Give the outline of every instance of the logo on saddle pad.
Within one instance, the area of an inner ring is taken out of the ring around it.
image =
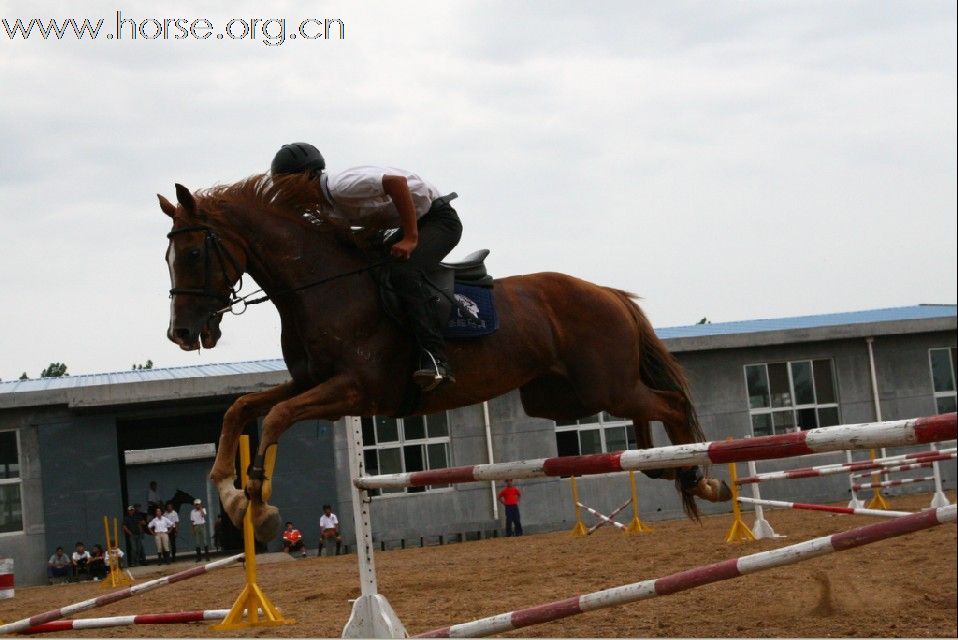
[[[463,311],[467,312],[473,318],[477,320],[479,319],[479,308],[478,304],[468,297],[460,293],[455,293],[454,296],[458,305],[456,312],[459,318],[463,318]]]

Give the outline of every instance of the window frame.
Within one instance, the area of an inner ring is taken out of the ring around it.
[[[23,535],[26,531],[26,513],[25,502],[23,498],[23,475],[21,429],[0,429],[0,433],[5,432],[14,432],[16,440],[16,449],[17,465],[19,470],[17,478],[11,479],[0,478],[0,486],[18,485],[20,500],[21,526],[19,530],[12,531],[0,532],[0,537],[10,537],[19,535]]]
[[[940,398],[953,398],[958,405],[958,381],[956,378],[955,362],[953,353],[956,347],[934,347],[928,349],[928,355],[929,373],[936,415],[940,414],[938,403]],[[950,370],[952,381],[952,390],[939,392],[935,387],[935,379],[932,358],[932,351],[945,351],[949,358]]]
[[[841,409],[840,396],[834,360],[832,357],[809,357],[792,360],[778,360],[762,362],[743,363],[742,370],[745,392],[745,403],[749,418],[749,431],[753,437],[757,437],[754,430],[754,415],[769,415],[771,433],[761,435],[778,435],[817,428],[819,420],[818,415],[821,409],[835,409],[838,415],[837,424],[841,424]],[[755,408],[751,406],[748,372],[749,367],[763,367],[769,400],[768,406]],[[768,369],[769,365],[777,365],[785,364],[788,382],[789,405],[774,406],[773,393]],[[811,367],[811,380],[810,380],[813,403],[795,404],[797,395],[794,382],[793,365],[806,363]],[[816,383],[816,372],[815,361],[828,361],[835,402],[823,403],[818,402],[818,391]],[[803,429],[798,419],[798,412],[804,410],[814,410],[817,425]],[[776,428],[774,414],[787,412],[791,414],[793,427],[783,427],[780,432]]]
[[[406,439],[405,418],[392,418],[388,416],[380,416],[364,417],[360,420],[371,420],[374,434],[378,441],[377,419],[384,418],[395,420],[397,432],[397,440],[384,443],[375,442],[371,445],[363,439],[362,454],[365,460],[366,451],[376,451],[378,456],[378,452],[386,450],[398,450],[402,470],[394,473],[407,473],[405,468],[406,462],[404,452],[404,448],[408,446],[421,446],[424,453],[425,470],[448,468],[452,466],[452,453],[448,410],[413,418],[422,418],[425,437],[419,438]],[[420,495],[427,493],[449,492],[453,490],[455,486],[448,484],[440,484],[421,487],[406,487],[386,490],[378,489],[369,490],[369,494],[378,498],[392,498],[401,496]],[[429,436],[429,416],[442,413],[445,417],[446,423],[446,436]],[[446,467],[430,467],[429,446],[439,444],[445,447]],[[380,468],[377,473],[383,473]]]
[[[626,436],[626,450],[635,450],[638,446],[631,446],[630,439],[630,433],[634,443],[634,432],[629,429],[633,423],[631,419],[613,416],[606,410],[577,421],[573,424],[558,425],[554,420],[554,434],[576,431],[580,455],[591,455],[601,453],[615,453],[620,449],[609,450],[606,434],[609,429],[624,427]],[[599,430],[600,451],[589,454],[582,454],[581,431]],[[583,422],[583,420],[591,419],[598,416],[598,422]]]

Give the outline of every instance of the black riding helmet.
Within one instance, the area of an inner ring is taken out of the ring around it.
[[[275,155],[271,165],[271,173],[276,174],[294,174],[309,170],[310,172],[319,175],[325,168],[325,161],[319,150],[310,143],[298,142],[283,145]]]

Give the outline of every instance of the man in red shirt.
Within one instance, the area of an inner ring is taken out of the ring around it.
[[[506,516],[506,536],[510,537],[514,535],[521,536],[523,533],[518,505],[521,497],[521,492],[518,488],[514,487],[511,479],[506,479],[506,485],[498,494],[498,500],[505,506]]]
[[[302,558],[307,555],[300,531],[294,527],[292,521],[286,523],[286,530],[282,533],[283,543],[283,551],[290,553],[300,550]]]

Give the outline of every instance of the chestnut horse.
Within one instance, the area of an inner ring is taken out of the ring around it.
[[[335,420],[343,416],[397,415],[403,408],[414,355],[414,342],[404,329],[382,311],[377,281],[362,271],[377,260],[359,246],[350,232],[329,222],[317,225],[303,218],[305,212],[318,212],[318,182],[303,174],[276,178],[265,175],[194,193],[176,184],[177,205],[159,195],[161,210],[173,220],[167,255],[172,282],[169,339],[185,350],[216,347],[222,313],[236,298],[242,274],[249,274],[270,297],[281,315],[281,349],[292,379],[274,388],[241,396],[226,413],[211,475],[227,513],[238,527],[247,508],[251,508],[258,540],[270,541],[279,529],[279,512],[267,503],[278,438],[295,422],[310,419]],[[501,327],[484,338],[449,340],[447,352],[458,381],[424,395],[415,414],[427,414],[482,402],[518,388],[525,412],[531,416],[568,422],[604,411],[633,420],[638,447],[651,447],[649,421],[660,420],[674,445],[703,441],[684,374],[629,294],[558,273],[538,273],[495,280],[494,293]],[[651,471],[648,476],[675,479],[689,517],[698,517],[694,496],[711,501],[729,500],[728,486],[692,467]],[[265,416],[246,494],[234,487],[234,463],[240,433],[255,419]]]

